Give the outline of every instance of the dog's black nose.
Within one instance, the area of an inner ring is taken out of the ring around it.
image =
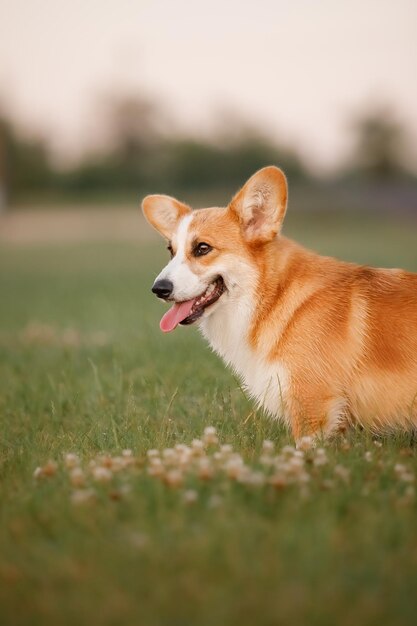
[[[155,282],[152,288],[152,292],[160,298],[167,299],[172,293],[174,288],[173,284],[170,280],[166,279],[160,279]]]

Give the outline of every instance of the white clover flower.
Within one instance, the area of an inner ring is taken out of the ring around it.
[[[295,448],[293,446],[289,445],[285,445],[282,449],[282,454],[286,456],[291,456],[295,452]]]
[[[370,451],[366,451],[364,457],[364,458],[367,462],[371,462],[372,460],[372,452]]]
[[[188,448],[186,452],[177,453],[178,455],[176,461],[176,465],[181,466],[179,467],[185,468],[189,466],[193,459],[192,452],[189,448]]]
[[[161,456],[159,450],[155,449],[149,449],[146,454],[149,459],[157,457]]]
[[[300,484],[304,484],[309,483],[311,479],[310,475],[305,471],[301,471],[297,476],[297,480]]]
[[[294,454],[293,455],[294,458],[300,458],[304,459],[305,455],[303,450],[295,450]]]
[[[260,471],[249,471],[247,476],[244,482],[249,485],[252,486],[256,487],[260,487],[264,485],[266,481],[266,478],[264,473]]]
[[[111,469],[113,464],[113,459],[110,455],[106,454],[102,455],[98,458],[98,462],[99,466]]]
[[[218,443],[218,438],[217,433],[215,428],[211,426],[209,426],[204,429],[203,440],[204,444],[207,445],[217,445]]]
[[[318,448],[315,453],[315,457],[313,461],[314,466],[318,467],[326,465],[328,462],[327,456],[326,455],[326,451],[322,448]]]
[[[219,442],[217,435],[208,436],[204,435],[203,437],[203,441],[206,446],[213,446],[218,444]]]
[[[98,482],[109,482],[113,478],[113,474],[112,472],[109,468],[105,467],[98,466],[98,467],[93,468],[92,473],[93,479]]]
[[[275,473],[268,479],[268,483],[276,489],[282,489],[286,487],[288,483],[288,479],[284,472],[278,472],[276,473]]]
[[[272,454],[274,451],[275,445],[273,441],[269,440],[264,440],[262,444],[262,453],[265,455]]]
[[[58,469],[58,465],[55,461],[49,460],[45,465],[41,467],[37,467],[34,471],[33,476],[36,479],[51,477],[55,475]]]
[[[111,461],[110,469],[115,472],[118,472],[126,468],[128,463],[128,459],[124,457],[118,456],[117,457],[113,457]]]
[[[156,457],[153,457],[147,469],[147,472],[150,476],[155,477],[160,477],[164,476],[165,472],[165,467],[160,459]]]
[[[346,483],[349,481],[350,477],[350,470],[344,466],[339,464],[337,464],[334,468],[334,474],[344,481]]]
[[[191,444],[191,448],[194,454],[202,454],[204,451],[204,444],[202,440],[196,438],[192,440]]]
[[[229,444],[224,444],[220,446],[220,451],[223,456],[226,456],[232,454],[233,450],[232,446]]]
[[[408,483],[412,483],[415,481],[415,477],[411,470],[406,466],[402,464],[398,463],[394,466],[394,472],[396,473],[398,480]]]
[[[160,457],[151,457],[149,460],[149,465],[152,466],[163,466],[163,463]]]
[[[238,473],[235,478],[236,481],[242,484],[250,484],[250,480],[251,472],[249,468],[245,466],[243,467],[242,467]]]
[[[415,480],[415,475],[410,472],[402,472],[404,473],[400,474],[399,479],[404,482],[413,483]]]
[[[301,473],[304,469],[304,459],[297,457],[293,456],[295,457],[290,458],[287,463],[287,470],[288,472],[296,475]]]
[[[167,448],[162,451],[162,457],[167,461],[171,461],[177,458],[177,454],[174,448]]]
[[[68,453],[64,455],[64,461],[66,468],[71,469],[76,467],[80,465],[80,460],[78,456],[76,454],[72,453]]]
[[[122,450],[122,456],[125,458],[131,458],[133,455],[133,453],[131,449],[126,449]]]
[[[297,445],[298,450],[305,451],[311,450],[314,446],[314,441],[313,437],[309,436],[303,436],[298,440]]]
[[[33,476],[35,479],[39,479],[43,477],[43,472],[41,467],[39,466],[34,470],[33,475]]]
[[[189,504],[194,504],[198,499],[198,493],[197,491],[192,489],[187,489],[189,490],[184,491],[182,495],[182,496],[184,503]]]
[[[71,502],[75,505],[81,505],[90,502],[94,500],[96,495],[93,489],[77,489],[72,492],[71,497]]]
[[[288,463],[288,460],[281,457],[276,457],[274,460],[274,468],[277,474],[278,473],[288,473],[290,470]]]
[[[86,479],[85,475],[83,471],[80,467],[75,467],[69,472],[69,476],[71,484],[75,487],[82,487],[85,485]]]
[[[191,468],[193,460],[193,456],[190,454],[191,455],[181,457],[179,460],[178,465],[180,468],[187,469]]]
[[[259,461],[262,465],[267,466],[265,467],[271,466],[275,464],[275,460],[274,457],[269,454],[264,454],[260,456]]]
[[[53,460],[49,460],[42,468],[43,475],[47,477],[50,477],[55,475],[58,469],[58,464]]]
[[[168,487],[176,488],[180,487],[183,483],[183,474],[181,471],[174,469],[167,471],[164,477],[164,481]]]
[[[374,440],[373,443],[375,446],[376,447],[381,448],[383,446],[382,442],[378,440]]]
[[[207,458],[201,458],[198,463],[197,470],[198,477],[203,480],[210,480],[214,475],[214,469],[209,459]]]
[[[245,470],[245,466],[242,458],[238,455],[234,455],[234,457],[228,460],[225,465],[224,469],[228,477],[232,479],[238,479],[242,475]]]

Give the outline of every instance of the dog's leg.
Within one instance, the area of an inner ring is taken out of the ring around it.
[[[305,380],[303,380],[294,385],[289,404],[289,411],[292,431],[295,441],[298,442],[302,437],[309,436],[315,440],[329,437],[337,433],[344,421],[346,413],[346,403],[345,399],[332,392],[327,385],[312,384]]]

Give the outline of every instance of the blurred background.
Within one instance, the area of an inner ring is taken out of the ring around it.
[[[384,213],[407,218],[417,216],[417,5],[414,0],[321,0],[315,3],[304,0],[219,1],[107,0],[0,0],[0,238],[11,241],[53,237],[135,237],[143,227],[136,210],[143,195],[150,192],[176,195],[199,206],[224,203],[254,170],[271,163],[281,166],[290,178],[290,211]]]

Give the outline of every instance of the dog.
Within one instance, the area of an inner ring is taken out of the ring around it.
[[[394,428],[409,429],[417,426],[417,274],[397,269],[380,269],[348,263],[314,253],[282,235],[281,228],[286,213],[288,189],[284,172],[272,165],[256,172],[225,208],[209,208],[194,210],[170,196],[149,194],[141,205],[146,219],[167,241],[171,259],[155,280],[151,292],[173,305],[161,319],[160,328],[165,332],[173,331],[178,325],[196,324],[211,346],[238,375],[250,396],[268,413],[285,421],[297,443],[303,437],[329,437],[353,422],[376,431]]]

